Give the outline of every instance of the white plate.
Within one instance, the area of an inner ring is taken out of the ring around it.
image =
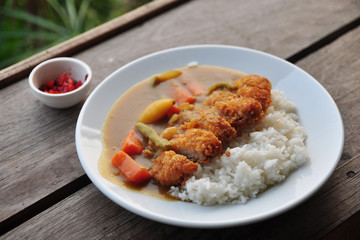
[[[105,195],[124,208],[141,216],[160,222],[178,226],[204,228],[224,227],[248,224],[269,218],[287,211],[305,200],[320,188],[333,172],[341,155],[344,139],[344,133],[342,120],[336,104],[324,88],[311,76],[299,68],[286,61],[271,55],[257,51],[239,47],[215,45],[201,45],[199,46],[187,46],[167,50],[148,55],[132,62],[120,68],[105,79],[89,96],[80,113],[76,128],[76,147],[82,166],[91,180]],[[215,65],[265,76],[271,80],[274,89],[283,90],[288,98],[296,104],[301,123],[304,127],[308,135],[307,144],[310,155],[311,162],[295,171],[282,183],[268,190],[254,199],[243,205],[228,205],[206,206],[178,201],[166,201],[155,198],[114,185],[101,176],[98,171],[98,160],[102,150],[101,137],[101,127],[109,110],[120,95],[136,83],[150,76],[167,70],[186,66],[193,61],[203,65]]]

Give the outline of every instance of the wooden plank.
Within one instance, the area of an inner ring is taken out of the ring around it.
[[[120,235],[122,239],[142,238],[151,239],[218,239],[232,239],[235,235],[245,239],[286,239],[290,236],[294,239],[319,239],[325,236],[346,220],[360,211],[360,193],[358,187],[360,183],[359,165],[360,157],[359,134],[360,128],[360,113],[358,105],[360,98],[358,80],[360,76],[359,61],[357,57],[360,47],[360,27],[329,45],[298,63],[323,84],[333,96],[342,114],[346,129],[344,153],[340,162],[334,173],[322,188],[312,197],[299,206],[284,214],[266,221],[247,226],[230,228],[205,230],[174,227],[148,220],[130,213],[113,203],[100,193],[92,184],[52,207],[5,235],[2,239],[42,238],[55,237],[80,239],[95,238],[118,238]],[[334,76],[346,76],[346,78],[339,78]],[[354,240],[357,236],[351,236]]]
[[[309,44],[357,17],[359,13],[356,3],[346,3],[334,0],[316,1],[307,0],[300,3],[296,1],[274,0],[256,3],[247,1],[227,0],[226,4],[215,0],[196,0],[180,6],[141,25],[131,29],[74,56],[88,63],[94,72],[92,89],[104,79],[109,74],[126,63],[145,54],[166,48],[182,45],[200,43],[215,43],[246,46],[273,53],[282,57],[290,56]],[[76,119],[81,108],[81,104],[69,109],[61,110],[55,110],[44,106],[32,97],[27,82],[23,80],[1,89],[0,122],[0,142],[7,143],[0,147],[1,162],[0,169],[0,183],[1,188],[0,203],[0,221],[3,221],[84,174],[77,157],[74,144],[74,134]],[[283,22],[287,19],[286,23],[282,28],[274,22]],[[293,11],[303,12],[301,17]],[[329,15],[335,18],[327,19]]]
[[[330,239],[328,240],[337,239],[350,240],[354,239],[359,239],[360,237],[360,229],[358,225],[360,221],[360,211],[359,211],[349,219],[343,223],[333,231],[328,234],[324,239]]]
[[[357,200],[352,192],[346,190],[350,188],[356,189],[360,182],[359,174],[355,177],[346,177],[347,168],[356,167],[359,157],[351,159],[348,164],[338,167],[335,173],[323,188],[308,201],[296,208],[282,215],[266,221],[246,226],[218,229],[203,230],[177,227],[159,223],[140,217],[123,209],[102,195],[92,184],[83,189],[56,205],[36,216],[17,228],[0,237],[0,239],[46,239],[50,238],[59,239],[102,239],[107,238],[138,239],[232,239],[236,236],[240,236],[245,239],[287,239],[291,236],[295,239],[319,239],[324,236],[341,222],[345,221],[349,212],[344,210],[350,208],[353,213],[360,210],[358,194]]]
[[[353,157],[360,153],[360,147],[358,143],[360,142],[360,126],[356,112],[360,112],[360,105],[356,103],[359,99],[360,95],[360,68],[359,70],[360,60],[357,53],[360,52],[360,43],[359,26],[357,29],[351,32],[350,37],[343,37],[331,45],[334,52],[336,52],[336,56],[330,56],[326,50],[319,51],[319,53],[313,55],[297,63],[298,67],[299,66],[312,75],[324,86],[336,102],[342,116],[345,130],[346,136],[343,154],[345,161]],[[344,45],[349,48],[345,50]],[[354,51],[355,54],[350,53]]]
[[[0,88],[5,86],[28,75],[35,66],[44,61],[51,58],[70,55],[74,54],[106,39],[148,19],[174,6],[186,1],[187,0],[156,0],[138,8],[115,19],[105,23],[86,32],[63,42],[57,45],[32,56],[0,71]]]
[[[328,0],[313,1],[307,0],[299,2],[295,1],[274,0],[253,2],[234,0],[219,1],[209,0],[195,0],[183,5],[175,10],[144,23],[142,28],[134,28],[115,38],[109,39],[106,43],[95,47],[90,51],[78,54],[78,57],[88,61],[91,66],[93,61],[101,70],[95,74],[102,80],[109,74],[128,62],[144,55],[157,51],[177,46],[197,44],[226,44],[247,47],[270,53],[283,58],[291,56],[356,18],[360,17],[360,6],[354,2],[346,3],[340,1]],[[122,48],[118,45],[127,46]]]

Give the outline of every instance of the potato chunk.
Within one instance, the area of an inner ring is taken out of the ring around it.
[[[139,119],[139,121],[147,124],[154,123],[163,118],[167,113],[169,109],[174,103],[175,101],[172,99],[159,99],[150,104],[142,113]]]

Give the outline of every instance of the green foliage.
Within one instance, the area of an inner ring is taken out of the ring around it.
[[[0,69],[15,63],[36,53],[90,29],[104,22],[108,21],[152,0],[106,0],[100,1],[92,0],[7,0],[0,4]]]

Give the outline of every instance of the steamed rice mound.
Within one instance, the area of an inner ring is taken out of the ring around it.
[[[306,138],[306,134],[302,126],[298,125],[295,105],[286,98],[283,92],[276,90],[272,90],[272,104],[268,109],[265,116],[262,120],[243,131],[242,135],[233,141],[227,150],[230,154],[230,156],[223,155],[215,158],[208,164],[199,166],[198,171],[190,178],[186,182],[184,186],[171,188],[170,194],[182,200],[207,205],[244,203],[269,187],[282,181],[295,169],[302,165],[310,159],[304,142]]]

